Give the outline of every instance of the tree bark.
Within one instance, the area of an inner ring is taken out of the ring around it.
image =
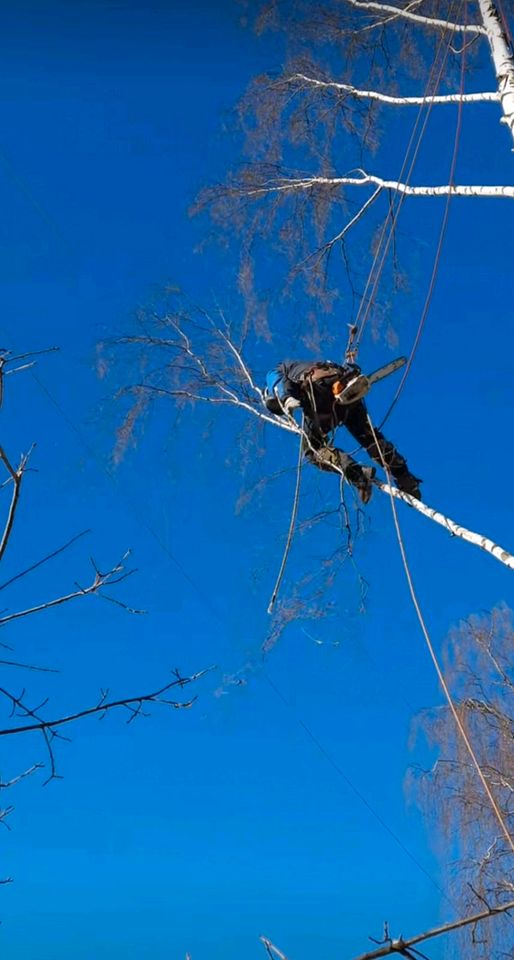
[[[514,55],[506,34],[498,11],[493,0],[478,0],[479,7],[490,48],[498,84],[498,90],[503,113],[502,122],[506,124],[510,132],[514,145]]]

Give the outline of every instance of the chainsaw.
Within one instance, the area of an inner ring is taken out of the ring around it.
[[[396,371],[405,365],[407,361],[407,357],[400,357],[379,368],[372,373],[368,375],[357,373],[344,383],[339,381],[333,384],[332,391],[337,402],[343,404],[350,404],[362,399],[369,391],[373,385]]]

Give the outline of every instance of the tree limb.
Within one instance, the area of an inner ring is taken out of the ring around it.
[[[495,198],[514,198],[514,185],[458,185],[448,184],[429,186],[415,186],[399,181],[384,179],[361,169],[360,176],[327,177],[315,176],[300,178],[289,178],[283,177],[267,181],[260,186],[252,188],[234,188],[234,192],[239,192],[246,197],[259,196],[275,193],[283,193],[313,189],[317,187],[335,188],[345,186],[362,186],[373,185],[407,195],[414,196],[446,196],[450,194],[454,196],[471,196]]]
[[[348,3],[353,7],[363,11],[371,11],[386,15],[392,15],[387,19],[392,20],[399,18],[409,20],[420,24],[429,28],[441,28],[460,33],[472,33],[486,36],[487,32],[483,26],[476,24],[460,24],[441,19],[424,16],[411,11],[409,8],[417,4],[411,3],[405,8],[398,7],[389,4],[378,2],[375,0],[343,0]],[[381,21],[378,25],[382,25]]]
[[[489,538],[473,532],[462,526],[431,507],[390,485],[374,480],[374,484],[384,493],[402,500],[433,521],[447,529],[449,533],[477,546],[511,569],[514,569],[514,556]]]
[[[447,923],[406,940],[401,937],[397,939],[388,939],[387,943],[377,949],[360,955],[354,960],[376,960],[396,952],[407,957],[410,948],[426,940],[440,936],[468,925],[477,923],[508,911],[514,909],[514,900],[507,903],[486,909],[471,916]]]
[[[296,73],[282,81],[288,84],[295,82],[299,82],[305,85],[326,90],[333,90],[357,99],[374,100],[388,104],[400,106],[417,105],[449,104],[487,102],[500,102],[500,95],[498,91],[459,94],[414,96],[404,97],[388,95],[374,90],[363,90],[348,84],[332,81],[323,81],[300,73]]]

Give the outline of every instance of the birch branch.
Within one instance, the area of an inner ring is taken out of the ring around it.
[[[273,426],[303,438],[304,442],[315,456],[317,452],[310,443],[307,435],[292,416],[275,416],[263,408],[260,402],[242,398],[236,395],[235,390],[224,391],[221,385],[217,383],[215,374],[209,371],[205,362],[201,359],[200,365],[203,378],[206,382],[195,387],[174,389],[168,389],[154,385],[141,383],[133,386],[131,390],[149,391],[161,395],[214,404],[229,404],[244,411]],[[374,479],[374,486],[387,496],[394,496],[446,529],[452,536],[456,536],[482,549],[510,569],[514,569],[514,555],[487,537],[469,530],[445,515],[384,482]],[[222,337],[225,347],[236,360],[238,366],[251,388],[255,389],[255,382],[240,349],[226,335]],[[188,356],[194,355],[194,348],[186,337],[187,345],[183,347]],[[339,466],[331,465],[330,469],[344,479],[344,472]],[[212,391],[217,388],[222,392],[221,396],[212,395]],[[201,389],[209,389],[209,395],[197,392]]]
[[[261,186],[248,190],[240,188],[240,192],[248,197],[255,196],[262,196],[274,193],[283,193],[313,189],[317,187],[325,187],[334,188],[346,186],[354,186],[359,187],[373,185],[410,196],[424,196],[433,197],[450,195],[455,196],[469,196],[495,198],[514,198],[514,185],[456,185],[448,184],[429,186],[415,186],[399,181],[387,180],[362,170],[359,177],[349,176],[328,178],[316,176],[301,178],[280,178],[264,182]]]
[[[384,493],[402,500],[422,514],[445,528],[452,536],[456,536],[480,548],[511,569],[514,569],[514,556],[492,540],[480,534],[471,531],[427,505],[394,487],[375,479],[373,484]]]
[[[499,91],[442,95],[414,96],[404,97],[388,95],[374,90],[362,90],[349,84],[333,81],[323,81],[300,73],[296,73],[282,81],[286,83],[300,82],[304,85],[327,90],[333,90],[357,99],[364,99],[373,100],[397,106],[446,104],[488,102],[499,102],[501,97]]]
[[[471,33],[481,35],[486,35],[487,31],[484,27],[477,24],[459,24],[446,20],[424,16],[411,11],[410,8],[415,4],[410,4],[405,8],[398,7],[389,4],[378,2],[375,0],[343,0],[348,4],[357,9],[364,11],[370,11],[386,15],[390,15],[387,20],[393,20],[399,18],[409,20],[420,24],[429,28],[440,28],[452,31],[458,33]]]

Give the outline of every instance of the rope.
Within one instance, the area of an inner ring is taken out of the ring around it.
[[[272,614],[275,603],[280,589],[292,543],[297,517],[300,493],[302,460],[303,458],[303,435],[304,417],[302,412],[300,439],[296,472],[296,482],[292,509],[288,533],[285,547],[280,568],[267,609],[267,614]]]
[[[372,263],[355,322],[358,329],[355,339],[355,346],[358,347],[368,320],[384,267],[386,258],[392,241],[400,212],[407,196],[403,194],[397,199],[396,206],[392,203],[385,219],[376,252]],[[431,99],[436,93],[441,82],[443,73],[451,47],[453,32],[448,38],[435,82],[436,65],[444,40],[445,34],[441,34],[434,60],[425,89],[424,99],[426,102],[419,108],[405,155],[399,177],[409,183],[411,178],[433,106]],[[427,106],[423,123],[414,151],[406,178],[404,172],[407,166],[408,159],[425,106]],[[372,283],[372,279],[380,254],[381,258],[374,278],[370,295],[366,302],[367,292]],[[390,227],[385,247],[381,250],[388,227]],[[453,12],[453,7],[448,13],[448,22]],[[432,94],[428,92],[432,84]]]
[[[389,493],[394,524],[402,561],[412,602],[431,658],[438,678],[459,733],[476,771],[497,821],[512,853],[514,854],[514,840],[510,834],[501,811],[491,790],[453,700],[451,692],[447,684],[436,653],[430,637],[417,595],[409,565],[404,542],[399,522],[395,501],[393,495]],[[384,470],[390,483],[391,479],[387,465],[377,439],[374,427],[368,415],[368,422],[378,449]]]
[[[135,512],[133,502],[111,472],[107,468],[101,456],[84,436],[82,432],[42,381],[32,372],[34,379],[51,404],[55,406],[64,421],[75,434],[83,446],[90,454],[115,488],[132,512],[135,519],[155,540],[160,548],[170,559],[184,579],[193,589],[204,606],[222,626],[226,626],[227,620],[196,580],[191,576],[152,526]],[[261,666],[263,677],[268,685],[289,711],[306,735],[347,786],[367,809],[375,820],[418,869],[447,900],[452,903],[450,897],[383,818],[376,808],[371,804],[345,771],[310,728],[293,709],[290,703],[265,669]]]
[[[448,225],[452,195],[451,190],[447,196],[443,215],[440,226],[438,241],[434,258],[430,280],[417,330],[406,366],[395,394],[378,428],[381,429],[388,419],[394,408],[402,392],[411,369],[429,312],[434,292]],[[450,167],[449,178],[449,185],[453,187],[461,137],[463,110],[463,100],[460,98],[458,105],[457,119],[455,131],[453,153]],[[464,46],[461,58],[460,81],[459,94],[462,99],[465,89],[466,46]],[[465,7],[465,24],[467,24],[467,7]]]

